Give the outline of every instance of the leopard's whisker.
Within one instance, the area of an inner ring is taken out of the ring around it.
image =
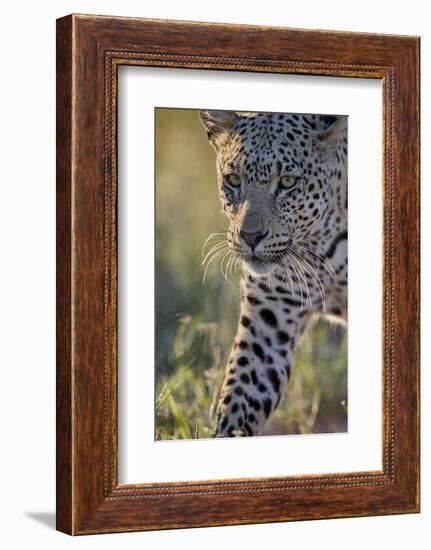
[[[325,290],[322,282],[318,274],[316,274],[316,277],[313,275],[311,266],[307,268],[304,264],[304,268],[309,274],[314,283],[315,283],[320,295],[321,301],[322,309],[325,314],[326,310],[326,299]]]
[[[310,305],[312,305],[310,292],[307,279],[302,265],[294,255],[293,258],[298,266],[298,270],[304,282],[306,292],[307,296],[307,299]]]
[[[214,255],[209,259],[206,265],[203,276],[202,284],[204,284],[206,279],[206,275],[209,267],[212,262],[219,257],[224,253],[225,253],[225,249],[223,248],[220,250],[216,251]]]
[[[224,271],[223,268],[223,263],[225,259],[229,257],[230,253],[230,250],[226,250],[224,254],[221,255],[221,258],[219,262],[219,267],[220,271],[226,281],[226,276]]]
[[[322,302],[322,308],[325,313],[326,311],[326,295],[324,286],[319,274],[315,268],[306,260],[302,256],[302,261],[307,265],[309,269],[310,275],[314,281],[317,286],[318,287]]]
[[[299,242],[295,242],[295,246],[299,247],[306,253],[312,257],[320,263],[325,269],[331,277],[331,278],[335,279],[337,276],[336,272],[330,262],[326,258],[312,250],[306,245],[309,244],[305,241],[301,241]]]
[[[235,274],[238,272],[238,267],[240,263],[240,259],[238,258],[236,254],[234,254],[234,258],[233,265],[232,269]]]
[[[225,273],[227,278],[229,278],[229,271],[232,260],[232,252],[228,257],[225,269]]]
[[[226,270],[223,269],[224,265],[224,261],[232,254],[232,251],[229,249],[224,255],[221,260],[220,263],[220,270],[225,280],[225,281],[230,282],[226,273]]]
[[[273,288],[274,283],[272,273],[269,273],[267,277],[267,280],[269,288],[272,290]]]
[[[206,264],[212,263],[213,259],[214,259],[219,256],[219,253],[224,252],[229,248],[226,246],[225,246],[215,251],[213,251],[212,256],[207,259]],[[203,263],[202,265],[204,265]]]
[[[303,246],[299,245],[296,242],[294,245],[290,245],[291,249],[293,246],[302,256],[303,260],[305,255],[307,257],[310,264],[313,265],[316,270],[319,268],[316,263],[320,266],[329,274],[332,279],[336,279],[336,274],[331,264],[325,259],[311,250]]]
[[[206,245],[202,247],[202,252],[201,256],[203,257],[208,253],[207,250],[207,249],[210,244],[212,248],[213,247],[219,244],[223,243],[227,243],[227,240],[223,238],[219,237],[220,238],[214,239],[212,241],[207,243]]]
[[[316,279],[310,270],[310,268],[307,268],[304,264],[304,268],[309,274],[314,283],[315,283],[320,295],[322,305],[322,309],[325,314],[326,310],[326,299],[325,290],[321,280],[318,274],[316,274]]]
[[[330,275],[332,279],[336,279],[337,275],[337,274],[330,262],[325,258],[321,256],[306,248],[304,248],[304,252],[305,252],[312,257],[319,261],[322,266],[327,272]]]
[[[324,287],[322,282],[317,272],[314,267],[307,262],[301,255],[294,250],[294,246],[291,246],[290,249],[291,253],[296,255],[298,259],[302,262],[303,268],[310,276],[313,281],[316,285],[319,291],[321,297],[322,305],[322,309],[326,312],[326,299]]]
[[[301,297],[301,311],[303,310],[304,302],[303,288],[302,283],[295,266],[293,264],[289,264],[292,269],[297,279],[299,285]]]
[[[211,233],[205,240],[202,246],[202,251],[201,249],[202,257],[204,254],[204,250],[208,243],[212,240],[222,240],[226,239],[227,234],[226,230],[225,232]]]
[[[290,267],[287,264],[286,268],[290,284],[291,292],[292,296],[293,294],[293,283],[291,275]]]
[[[236,274],[238,270],[238,266],[240,262],[240,260],[237,255],[238,254],[234,253],[233,256],[232,273]]]
[[[228,278],[232,273],[232,268],[234,264],[235,260],[233,253],[232,253],[227,263],[226,271]]]
[[[227,246],[227,242],[226,241],[222,241],[222,242],[215,244],[208,252],[204,258],[201,263],[201,265],[204,265],[207,260],[212,254],[212,253],[221,248],[224,246]]]

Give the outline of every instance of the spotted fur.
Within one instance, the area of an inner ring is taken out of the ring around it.
[[[214,246],[207,257],[210,261],[228,257],[228,268],[236,264],[241,264],[241,308],[238,327],[228,361],[217,409],[216,436],[250,436],[257,435],[283,398],[291,372],[294,350],[310,319],[318,315],[332,316],[345,321],[347,316],[347,117],[293,114],[239,113],[224,111],[202,111],[200,115],[210,142],[216,152],[216,165],[221,203],[230,224],[225,236],[215,236]]]

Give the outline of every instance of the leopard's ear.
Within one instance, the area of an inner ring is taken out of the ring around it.
[[[325,154],[330,155],[334,154],[339,144],[343,142],[347,144],[347,125],[348,117],[343,115],[341,116],[337,116],[335,121],[325,130],[317,134],[316,139],[318,148]]]
[[[224,145],[233,129],[238,116],[234,111],[200,111],[200,119],[207,133],[209,141],[213,147],[217,150],[223,145]]]

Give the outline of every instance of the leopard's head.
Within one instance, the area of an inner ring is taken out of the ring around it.
[[[229,220],[227,239],[230,249],[252,274],[266,274],[285,264],[288,252],[311,241],[311,237],[324,223],[325,216],[331,208],[336,208],[340,199],[337,189],[346,187],[346,162],[336,162],[347,158],[347,116],[333,116],[260,113],[243,113],[227,111],[201,111],[200,116],[209,140],[217,155],[216,163],[220,197],[223,209]]]

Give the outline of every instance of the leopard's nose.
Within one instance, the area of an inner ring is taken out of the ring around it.
[[[254,250],[257,245],[267,236],[268,232],[267,230],[265,233],[259,231],[255,232],[252,232],[240,231],[240,235],[245,242],[249,245],[252,250]]]

